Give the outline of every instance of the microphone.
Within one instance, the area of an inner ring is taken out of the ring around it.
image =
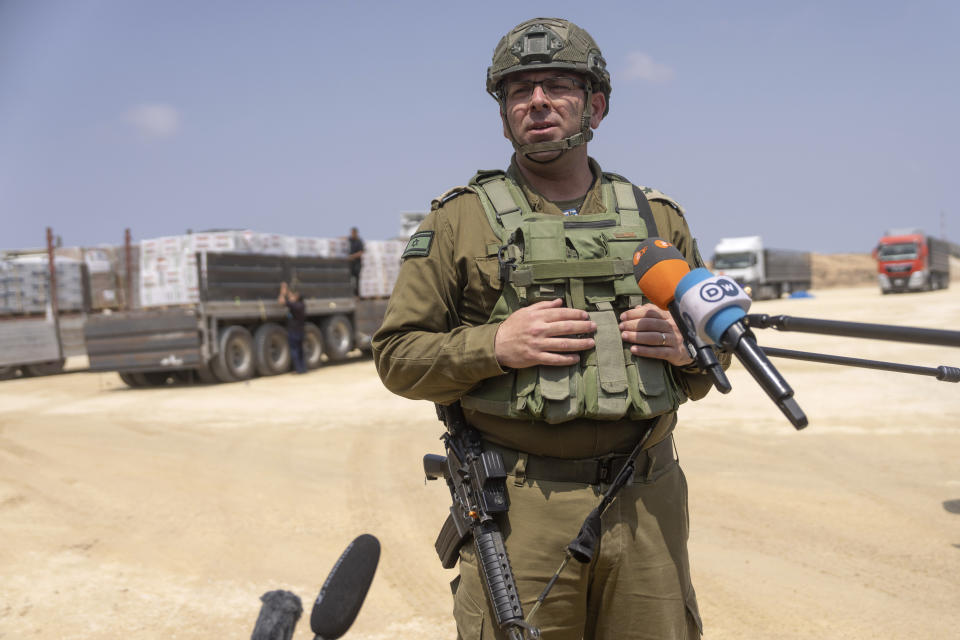
[[[752,333],[742,322],[752,300],[733,279],[715,275],[706,269],[700,268],[689,272],[677,283],[674,293],[683,322],[694,330],[700,338],[708,340],[735,354],[744,366],[796,429],[801,429],[808,425],[807,417],[793,398],[793,391],[758,346]]]
[[[638,285],[646,297],[661,309],[668,310],[683,335],[688,352],[695,360],[699,368],[709,374],[715,387],[722,393],[729,393],[731,386],[713,350],[706,341],[684,322],[675,301],[674,293],[677,283],[691,270],[682,255],[673,245],[659,238],[649,238],[639,244],[633,256],[633,272]]]
[[[362,534],[352,541],[337,561],[323,585],[313,607],[310,621],[312,632],[317,635],[314,640],[333,640],[344,635],[356,618],[374,577],[380,554],[380,544],[376,537],[369,534]]]
[[[262,606],[250,640],[291,640],[294,630],[303,610],[300,598],[292,592],[283,590],[275,590],[264,593],[261,597]]]

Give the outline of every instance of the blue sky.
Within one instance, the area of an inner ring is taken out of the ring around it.
[[[367,240],[391,238],[398,232],[400,211],[425,210],[433,196],[468,180],[476,169],[506,167],[512,149],[501,134],[496,104],[484,91],[485,70],[496,42],[513,24],[538,15],[556,15],[577,21],[598,40],[612,74],[611,110],[589,148],[605,169],[660,189],[680,201],[706,255],[722,236],[761,234],[770,245],[828,252],[869,251],[887,227],[915,226],[960,242],[960,191],[957,187],[960,144],[960,3],[952,2],[600,2],[322,2],[82,0],[0,0],[0,249],[39,246],[49,225],[69,245],[119,244],[126,226],[139,239],[212,228],[238,228],[306,236],[340,236],[355,224]]]

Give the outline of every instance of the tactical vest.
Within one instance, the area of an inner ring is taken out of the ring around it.
[[[478,195],[490,223],[500,242],[498,252],[502,293],[487,323],[500,322],[514,311],[535,302],[563,298],[567,307],[585,310],[596,324],[595,348],[581,353],[579,364],[570,366],[539,366],[516,370],[488,379],[460,399],[464,408],[507,418],[540,420],[553,424],[580,418],[604,420],[645,419],[675,410],[685,398],[666,361],[635,356],[621,339],[618,316],[624,311],[645,301],[633,275],[632,255],[640,241],[657,233],[647,201],[638,204],[633,185],[618,175],[605,173],[601,185],[605,213],[570,216],[534,213],[519,186],[501,171],[479,172],[469,185]]]

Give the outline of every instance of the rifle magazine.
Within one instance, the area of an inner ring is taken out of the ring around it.
[[[458,526],[457,522],[452,513],[447,517],[442,526],[435,543],[435,548],[441,561],[443,568],[450,569],[455,566],[459,558],[459,550],[466,540],[470,533],[469,529],[461,530]]]

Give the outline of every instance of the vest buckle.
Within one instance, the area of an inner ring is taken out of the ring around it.
[[[504,253],[508,248],[509,245],[504,245],[499,247],[497,255],[499,266],[499,275],[501,282],[505,284],[510,281],[510,273],[516,269],[516,258],[504,258]]]

